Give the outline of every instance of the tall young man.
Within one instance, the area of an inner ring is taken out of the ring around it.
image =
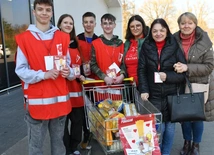
[[[36,20],[36,25],[30,25],[26,31],[16,36],[16,41],[18,46],[16,56],[16,67],[15,71],[21,80],[23,89],[26,106],[26,111],[25,120],[27,124],[28,130],[29,155],[42,155],[43,153],[42,149],[44,140],[47,131],[49,129],[51,149],[51,155],[65,155],[65,148],[63,142],[64,127],[66,115],[71,111],[71,104],[69,98],[69,93],[66,82],[66,79],[71,80],[75,77],[73,71],[69,66],[70,62],[70,57],[68,53],[68,47],[70,39],[68,35],[60,31],[55,27],[51,25],[50,21],[53,13],[53,5],[51,0],[35,0],[33,13]]]
[[[79,34],[78,37],[79,47],[82,60],[83,64],[83,68],[85,76],[89,77],[90,78],[94,78],[94,76],[90,71],[91,69],[86,67],[90,67],[91,51],[90,53],[91,49],[92,41],[93,41],[99,37],[94,33],[94,29],[96,25],[96,17],[94,13],[90,12],[87,12],[83,14],[82,19],[82,23],[84,30],[84,32]]]
[[[91,55],[91,51],[92,41],[93,41],[99,37],[94,33],[94,29],[96,25],[96,17],[94,13],[90,12],[87,12],[83,14],[82,19],[82,23],[84,30],[84,32],[79,34],[78,37],[79,48],[81,57],[82,58],[84,75],[88,78],[90,78],[94,79],[95,77],[95,75],[91,72],[90,65]],[[83,140],[80,145],[81,148],[84,149],[89,149],[91,148],[88,144],[90,133],[90,132],[87,128],[86,123],[85,112],[83,111],[84,114],[82,115],[84,116],[83,121],[83,130],[84,134]]]
[[[106,13],[108,14],[104,14],[101,18],[101,26],[103,30],[103,33],[99,38],[92,42],[92,47],[91,51],[92,55],[91,60],[91,64],[90,62],[92,72],[96,74],[96,79],[100,79],[104,80],[106,84],[118,84],[122,82],[124,78],[124,70],[121,70],[120,67],[123,55],[124,49],[123,43],[121,39],[117,38],[119,37],[115,35],[114,36],[113,31],[116,26],[116,22],[115,24],[116,19],[112,14]]]

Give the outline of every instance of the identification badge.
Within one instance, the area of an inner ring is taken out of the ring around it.
[[[155,83],[163,83],[163,82],[160,77],[160,74],[158,72],[154,72],[154,79]]]
[[[76,64],[72,64],[73,72],[74,70],[74,75],[78,78],[79,78],[81,74],[80,71],[80,65]]]
[[[60,55],[62,56],[54,56],[54,68],[60,71],[64,68],[66,67],[66,56]]]
[[[111,78],[115,78],[116,76],[116,69],[110,69],[106,71],[107,76]]]
[[[83,67],[84,75],[89,76],[91,74],[90,63],[91,62],[85,62],[84,64],[83,62]]]
[[[116,74],[121,71],[120,70],[120,69],[116,63],[114,62],[110,67],[109,65],[109,69],[116,69]]]
[[[54,60],[53,62],[53,56],[46,56],[44,57],[45,61],[45,66],[47,71],[53,69],[54,67],[54,62],[53,64]]]

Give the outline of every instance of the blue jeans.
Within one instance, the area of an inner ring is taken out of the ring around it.
[[[167,122],[163,122],[161,128],[162,126],[161,130],[162,130],[161,134],[162,132],[162,139],[160,147],[161,151],[161,154],[164,155],[170,155],[171,150],[174,138],[175,128],[175,123]]]
[[[204,125],[203,121],[198,121],[194,122],[182,122],[182,126],[181,124],[182,128],[183,138],[188,141],[194,140],[192,141],[195,143],[200,143],[202,139],[203,129],[204,131]]]
[[[29,151],[29,155],[43,155],[43,143],[46,136],[47,130],[49,130],[50,139],[51,149],[51,155],[65,155],[65,147],[63,141],[64,129],[65,125],[65,121],[66,117],[64,116],[58,118],[47,120],[37,120],[31,117],[29,113],[26,113],[25,118],[25,122],[27,123],[28,131],[28,135]]]

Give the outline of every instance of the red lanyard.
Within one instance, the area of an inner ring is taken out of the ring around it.
[[[55,32],[54,34],[50,44],[48,48],[47,45],[45,43],[38,34],[36,31],[36,34],[40,41],[41,41],[48,52],[48,55],[50,55],[50,53],[52,46],[54,38]]]

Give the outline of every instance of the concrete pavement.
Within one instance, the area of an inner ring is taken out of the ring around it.
[[[23,119],[25,113],[23,107],[22,92],[20,88],[13,89],[9,94],[0,94],[0,155],[28,155],[27,132],[26,125]],[[214,122],[205,122],[205,126],[203,138],[202,142],[200,145],[200,149],[201,155],[214,155]],[[179,155],[179,151],[183,144],[183,140],[181,131],[180,124],[176,123],[176,133],[174,138],[174,142],[172,150],[171,155]],[[91,143],[92,146],[91,155],[105,155],[102,149],[96,140],[92,140]],[[44,144],[44,155],[51,155],[50,151],[49,140],[48,134]],[[122,151],[121,153],[115,153],[115,155],[123,155]],[[88,152],[85,151],[81,154],[86,155]]]

